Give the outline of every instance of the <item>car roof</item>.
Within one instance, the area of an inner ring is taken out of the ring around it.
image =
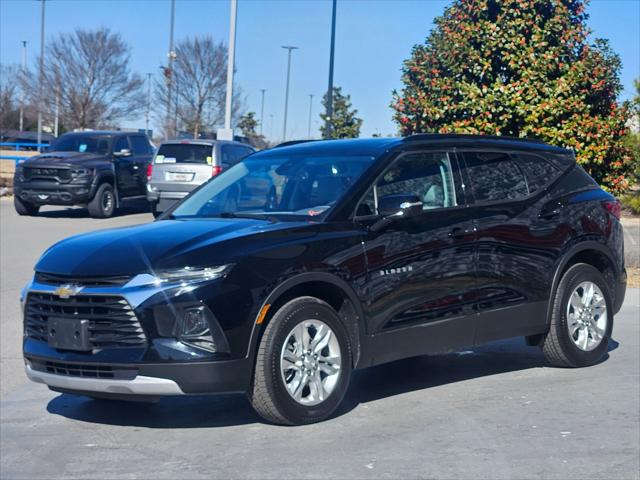
[[[95,130],[86,130],[84,131],[72,131],[66,132],[62,135],[74,134],[72,135],[89,135],[107,136],[130,135],[145,135],[144,132],[123,131]]]
[[[209,145],[213,145],[217,143],[222,144],[231,144],[254,148],[250,145],[242,142],[225,140],[207,139],[172,139],[163,141],[160,145],[171,144],[192,144]]]
[[[510,149],[539,150],[561,153],[571,153],[571,151],[564,148],[552,146],[535,139],[516,138],[503,136],[473,135],[459,134],[416,134],[406,137],[353,139],[302,141],[291,141],[260,153],[260,157],[267,156],[316,154],[323,155],[378,155],[395,147],[417,145],[441,145],[461,147],[488,147]]]

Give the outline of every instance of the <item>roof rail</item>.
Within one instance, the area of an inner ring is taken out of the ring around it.
[[[419,133],[404,137],[409,141],[448,139],[484,139],[491,140],[510,141],[539,144],[547,144],[544,141],[536,138],[527,138],[507,136],[486,135],[482,134],[477,135],[471,134],[467,134],[447,133],[443,134],[435,133]]]
[[[290,146],[305,143],[311,142],[318,141],[318,139],[305,139],[301,140],[296,140],[286,141],[276,145],[275,146],[270,148],[276,148]]]

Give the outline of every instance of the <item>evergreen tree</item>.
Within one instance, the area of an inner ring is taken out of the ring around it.
[[[320,116],[323,122],[320,128],[323,139],[332,138],[355,138],[359,137],[363,120],[357,117],[358,110],[352,108],[350,95],[343,95],[341,87],[333,87],[333,112],[332,117],[329,122],[331,126],[329,133],[324,122],[326,120],[326,111],[328,104],[328,92],[323,96],[322,104],[324,108],[323,112]]]
[[[455,0],[436,21],[436,25],[424,44],[414,46],[411,57],[403,63],[403,91],[394,93],[392,105],[403,135],[418,132],[451,132],[539,138],[552,144],[575,149],[577,159],[603,186],[616,193],[624,192],[629,186],[628,175],[632,167],[631,154],[622,141],[626,133],[627,108],[616,101],[622,86],[619,80],[620,60],[605,40],[588,41],[586,2],[582,0]]]

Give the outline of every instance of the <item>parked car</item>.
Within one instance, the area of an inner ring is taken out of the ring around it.
[[[250,145],[233,141],[221,141],[201,139],[177,140],[162,142],[147,172],[148,183],[147,188],[147,198],[151,205],[152,213],[157,216],[187,195],[198,186],[224,171],[255,151]]]
[[[516,139],[451,135],[417,135],[406,138],[310,142],[258,152],[198,189],[151,224],[85,234],[60,242],[45,252],[37,264],[35,276],[24,291],[24,355],[28,377],[57,391],[93,397],[153,399],[163,395],[246,392],[256,411],[269,421],[281,424],[304,424],[326,419],[340,406],[353,370],[418,355],[450,352],[509,337],[524,336],[530,345],[539,345],[550,365],[584,368],[606,357],[614,317],[624,301],[626,282],[619,203],[578,166],[571,151],[535,142]]]
[[[124,199],[144,198],[146,186],[146,171],[154,150],[145,134],[111,131],[88,131],[62,134],[44,154],[35,156],[18,164],[14,176],[14,205],[18,215],[37,215],[42,205],[81,205],[87,207],[91,216],[97,218],[110,217]]]

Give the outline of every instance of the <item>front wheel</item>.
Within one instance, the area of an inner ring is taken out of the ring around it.
[[[103,183],[98,188],[93,198],[88,205],[89,214],[94,218],[107,218],[112,216],[115,210],[115,204],[116,202],[113,187],[107,183]]]
[[[249,396],[254,409],[265,419],[276,424],[295,425],[314,423],[328,418],[339,406],[346,392],[350,379],[352,363],[351,348],[347,331],[334,309],[326,303],[314,297],[300,297],[287,303],[278,310],[266,328],[257,353],[253,384]]]
[[[14,196],[14,207],[17,213],[21,216],[34,216],[38,215],[39,209],[41,207],[22,200],[16,196]]]
[[[554,297],[550,328],[542,344],[542,350],[547,360],[555,366],[568,367],[585,367],[599,362],[606,354],[613,327],[613,310],[610,292],[605,279],[598,270],[587,264],[576,264],[569,268],[560,281]]]

